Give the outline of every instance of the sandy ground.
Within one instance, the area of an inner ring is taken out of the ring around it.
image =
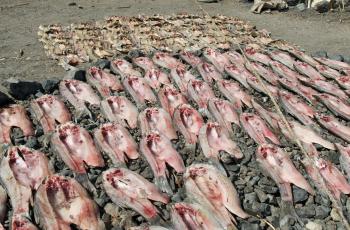
[[[221,14],[239,17],[249,21],[260,29],[264,28],[272,32],[274,37],[284,39],[296,44],[311,53],[316,51],[323,50],[333,54],[350,55],[350,12],[334,12],[326,14],[320,14],[308,11],[302,12],[292,9],[286,12],[275,12],[268,14],[256,15],[249,12],[249,4],[235,0],[224,0],[220,3],[208,4],[199,4],[194,0],[77,0],[75,6],[69,6],[69,3],[75,1],[45,0],[0,0],[0,82],[12,76],[20,79],[37,80],[47,78],[62,78],[64,71],[56,62],[47,58],[41,45],[37,39],[37,29],[40,24],[62,23],[64,24],[89,20],[98,20],[111,15],[125,15],[123,16],[142,14],[167,14],[183,12],[202,14],[201,7],[210,14]],[[23,55],[19,57],[22,49]]]

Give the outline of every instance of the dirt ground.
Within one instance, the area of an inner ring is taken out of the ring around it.
[[[64,24],[89,20],[98,20],[111,15],[122,15],[127,16],[141,14],[169,14],[182,12],[202,14],[201,7],[210,14],[221,14],[239,17],[249,21],[260,29],[264,28],[271,32],[274,37],[287,40],[300,46],[310,53],[321,50],[334,54],[350,55],[350,12],[333,12],[324,14],[308,11],[300,12],[295,9],[284,12],[276,12],[258,15],[249,12],[249,4],[235,0],[224,0],[219,3],[207,4],[200,4],[193,0],[73,0],[69,1],[51,0],[0,0],[0,82],[12,76],[20,79],[37,80],[47,78],[62,78],[64,71],[56,62],[47,58],[42,47],[37,38],[37,29],[40,24],[62,23]],[[71,2],[75,1],[76,5],[70,6]]]

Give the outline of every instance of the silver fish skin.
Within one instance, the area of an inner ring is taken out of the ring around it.
[[[166,204],[169,202],[169,197],[165,194],[161,193],[154,184],[150,182],[138,174],[132,171],[125,168],[112,168],[103,172],[103,178],[102,180],[104,189],[105,189],[107,194],[111,199],[114,203],[121,207],[128,207],[134,210],[139,213],[143,216],[148,220],[154,220],[158,218],[158,211],[156,207],[152,204],[150,200],[157,201]]]
[[[223,73],[225,69],[225,66],[231,65],[229,60],[226,56],[211,48],[206,48],[203,52],[203,56],[216,67],[217,70],[221,73]]]
[[[292,48],[287,50],[289,53],[293,55],[300,60],[314,67],[318,64],[319,64],[314,58],[295,48]]]
[[[189,64],[194,68],[195,67],[202,63],[202,60],[197,56],[193,53],[189,51],[182,51],[184,52],[180,52],[180,56],[183,60]]]
[[[185,67],[183,66],[185,65],[181,63],[180,60],[178,60],[170,55],[169,53],[161,52],[156,52],[153,57],[152,59],[154,63],[161,67],[165,68],[170,70],[175,68],[179,66]]]
[[[187,168],[184,177],[184,181],[186,192],[191,201],[192,200],[199,203],[212,212],[217,219],[218,219],[225,229],[234,226],[236,222],[231,213],[232,213],[242,218],[250,217],[241,207],[239,198],[236,190],[230,180],[219,170],[213,166],[208,164],[193,164]]]
[[[350,65],[344,62],[328,59],[329,58],[327,58],[322,57],[318,58],[315,58],[317,61],[321,63],[330,67],[331,68],[342,71],[342,70],[346,69],[350,69]]]
[[[251,88],[247,82],[247,76],[252,74],[243,66],[238,66],[235,64],[230,64],[232,65],[225,66],[225,70],[228,75],[238,82],[247,89],[249,89]]]
[[[222,227],[215,217],[207,210],[201,205],[196,203],[184,203],[176,203],[172,206],[171,211],[171,221],[173,224],[175,230],[207,230],[222,229]]]
[[[2,222],[3,223],[4,220],[6,215],[7,209],[7,194],[4,188],[0,185],[0,226]],[[0,228],[1,230],[1,226]]]
[[[298,138],[302,143],[311,144],[316,143],[328,149],[335,150],[335,148],[334,144],[324,139],[312,129],[310,127],[306,126],[303,125],[298,122],[293,121],[289,121],[289,124],[297,139]],[[290,141],[294,141],[294,139],[290,133],[288,131],[286,127],[282,121],[279,121],[279,124],[280,130],[285,137]]]
[[[306,125],[313,125],[314,123],[312,119],[314,117],[315,113],[313,109],[309,106],[302,100],[293,94],[290,93],[286,91],[279,91],[280,101],[284,108],[286,112],[295,117],[303,124]]]
[[[126,77],[131,75],[132,76],[142,77],[141,73],[133,68],[132,64],[129,62],[123,59],[116,59],[112,61],[111,62],[111,68],[114,73],[119,74],[122,78],[122,80]]]
[[[273,132],[269,129],[264,121],[258,116],[252,113],[242,113],[240,116],[240,121],[244,129],[248,134],[255,142],[259,144],[268,143],[267,139],[268,139],[272,142],[277,145],[281,145],[278,139]]]
[[[253,48],[251,47],[249,47],[244,50],[247,58],[253,61],[259,62],[265,65],[268,65],[270,61],[272,61],[270,57],[267,55],[259,52]]]
[[[337,78],[335,78],[335,80],[341,88],[345,89],[346,90],[350,90],[350,73],[349,75],[343,76],[341,76]]]
[[[257,162],[259,163],[265,173],[266,172],[273,179],[279,188],[281,195],[281,199],[285,201],[293,201],[293,196],[291,187],[291,183],[303,189],[313,195],[315,194],[315,192],[306,180],[301,174],[295,167],[292,161],[287,154],[281,149],[274,145],[270,144],[262,144],[257,148],[256,153]]]
[[[270,52],[269,53],[270,57],[275,61],[277,61],[283,64],[289,68],[293,70],[294,69],[294,65],[295,59],[288,54],[288,53],[280,51],[281,50],[275,50]]]
[[[150,58],[146,57],[135,57],[137,58],[133,58],[133,63],[140,67],[141,68],[145,71],[155,68],[156,68],[156,66]]]
[[[178,66],[175,68],[171,69],[170,74],[173,80],[183,94],[187,95],[188,92],[187,91],[188,82],[191,80],[195,80],[196,79],[194,75],[184,67],[182,66]]]
[[[339,97],[339,98],[347,100],[348,98],[348,97],[345,93],[345,92],[335,85],[330,82],[329,82],[322,80],[317,80],[306,78],[299,78],[300,81],[304,84],[310,86],[315,89],[322,93],[326,93]]]
[[[328,115],[316,114],[316,116],[315,116],[320,125],[327,129],[328,131],[341,138],[348,142],[350,142],[350,127],[344,125],[333,116]]]
[[[321,65],[321,64],[316,66],[317,71],[323,75],[325,77],[329,79],[334,79],[338,78],[342,76],[339,72],[325,65]]]
[[[243,104],[250,108],[252,107],[251,102],[252,96],[244,91],[237,82],[232,81],[228,80],[220,80],[222,81],[217,81],[217,85],[220,92],[235,106],[236,110],[242,110]]]
[[[315,96],[319,99],[319,101],[322,103],[334,114],[343,118],[350,121],[350,106],[348,102],[346,100],[340,99],[332,95],[327,94],[323,93],[324,94],[319,94]]]
[[[266,68],[260,64],[255,62],[249,62],[251,63],[246,63],[245,66],[251,73],[255,72],[258,74],[265,80],[271,84],[276,86],[277,85],[280,83],[278,82],[279,76],[270,70],[271,69]]]
[[[223,78],[222,76],[216,69],[213,65],[206,62],[202,62],[204,63],[200,63],[197,67],[197,69],[204,81],[208,83],[208,84],[212,84],[213,82]]]
[[[278,93],[279,89],[276,87],[263,81],[263,83],[260,82],[257,77],[253,76],[254,75],[250,75],[248,76],[247,77],[247,82],[251,87],[252,88],[258,92],[263,93],[266,95],[270,95],[267,93],[270,92],[273,97],[276,98],[278,97]],[[267,89],[267,92],[265,89],[262,84],[264,84]]]
[[[340,165],[342,169],[346,174],[348,182],[349,180],[350,182],[350,145],[344,146],[338,143],[335,143],[335,145],[340,154],[340,155],[339,159]]]
[[[138,146],[135,141],[130,134],[122,125],[114,123],[104,123],[99,128],[94,131],[94,138],[96,143],[103,152],[105,152],[116,166],[123,165],[130,159],[137,159],[139,156],[138,150]]]
[[[303,98],[311,104],[314,104],[316,100],[315,96],[319,93],[313,89],[313,88],[302,85],[299,81],[291,80],[284,78],[280,78],[279,81],[282,86],[290,91],[295,93]]]
[[[276,74],[277,74],[283,78],[290,80],[292,80],[297,81],[302,75],[292,70],[286,66],[282,64],[279,62],[275,61],[271,61],[269,64],[269,65]]]
[[[136,106],[124,96],[111,96],[100,102],[102,103],[101,104],[101,111],[104,116],[110,121],[113,122],[117,122],[117,123],[129,128],[133,129],[137,127],[137,120],[138,114],[139,114]]]
[[[325,80],[325,79],[318,71],[308,64],[304,62],[297,61],[295,62],[294,63],[294,67],[298,72],[311,79],[318,80]]]
[[[229,51],[228,51],[223,54],[229,59],[231,63],[243,66],[245,63],[246,62],[243,56],[239,52],[235,51],[231,51],[233,50]]]
[[[34,205],[34,211],[36,220],[40,225],[41,228],[47,230],[68,230],[72,224],[76,225],[78,229],[91,230],[104,230],[105,228],[103,221],[100,218],[98,207],[85,190],[75,179],[57,175],[52,175],[40,186],[35,196]]]

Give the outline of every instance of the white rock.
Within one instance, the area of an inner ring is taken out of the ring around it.
[[[322,230],[322,226],[319,224],[315,222],[310,221],[305,225],[306,229],[311,230]]]
[[[330,216],[331,214],[331,216],[334,221],[341,221],[341,218],[337,210],[333,208],[331,211]]]

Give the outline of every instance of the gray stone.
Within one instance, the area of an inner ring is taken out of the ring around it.
[[[29,137],[25,145],[30,148],[34,148],[37,147],[38,143],[37,138],[32,136],[30,137]]]
[[[318,223],[310,221],[305,225],[305,227],[306,229],[311,230],[322,230],[322,226]]]
[[[0,106],[4,106],[10,104],[15,102],[6,94],[0,91]]]
[[[296,6],[299,2],[299,0],[286,0],[286,1],[289,7],[290,6]]]
[[[257,196],[255,192],[253,192],[251,193],[245,194],[244,199],[244,203],[249,203],[251,204],[257,201]]]
[[[325,51],[318,51],[314,53],[311,55],[314,57],[327,57],[327,52]]]
[[[308,193],[304,190],[298,187],[294,186],[293,187],[293,198],[295,203],[297,203],[305,201],[308,199]]]
[[[12,96],[16,99],[20,100],[24,100],[28,99],[29,96],[32,95],[36,94],[38,91],[43,92],[43,90],[42,86],[39,82],[31,81],[26,81],[10,80],[12,81],[8,83],[9,94]]]
[[[257,195],[258,199],[259,197],[260,202],[264,203],[268,198],[265,192],[257,188],[254,190]]]
[[[86,71],[84,70],[78,70],[76,71],[75,72],[73,78],[76,80],[84,81],[85,83],[86,79]]]
[[[344,60],[344,62],[348,63],[349,65],[350,63],[350,56],[343,56]]]
[[[260,177],[258,176],[254,176],[247,184],[251,186],[253,186],[257,184],[257,183],[260,179]]]
[[[260,186],[259,184],[259,188],[265,192],[270,194],[274,194],[278,192],[278,188],[270,185],[265,185],[261,184]]]
[[[296,6],[299,11],[303,11],[306,10],[307,7],[306,6],[304,3],[299,3],[301,4],[297,4]]]
[[[246,222],[242,223],[242,224],[240,229],[243,230],[258,230],[260,229],[258,224],[254,223],[249,223]]]
[[[315,218],[318,219],[323,219],[329,216],[329,214],[331,210],[329,207],[321,206],[317,206],[315,210],[316,210],[316,213]]]
[[[110,66],[110,61],[106,59],[99,59],[92,65],[98,67],[102,69],[108,68],[109,70]]]
[[[317,204],[320,204],[327,207],[330,206],[331,202],[330,202],[329,198],[323,196],[318,194],[317,196],[316,194],[315,201]]]
[[[54,90],[58,89],[58,85],[59,81],[58,80],[50,79],[46,79],[48,80],[44,80],[41,84],[42,84],[42,87],[46,93],[52,93]]]
[[[328,58],[333,60],[340,61],[344,61],[344,60],[343,56],[339,54],[334,54],[336,55],[332,55],[328,56]]]
[[[338,212],[334,207],[331,211],[331,214],[330,214],[333,220],[336,221],[341,221],[342,218],[341,217]]]
[[[314,217],[316,213],[315,208],[314,206],[305,206],[307,207],[296,208],[296,213],[297,213],[299,217],[306,218],[310,218]]]

